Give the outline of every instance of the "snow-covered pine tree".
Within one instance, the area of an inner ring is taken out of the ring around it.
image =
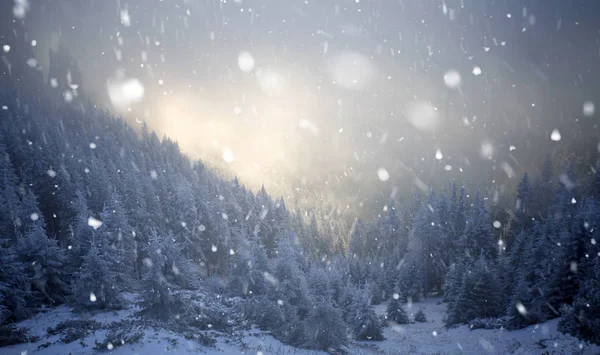
[[[330,277],[326,270],[322,267],[318,265],[313,264],[310,269],[308,274],[307,281],[311,293],[311,297],[316,300],[321,299],[325,297],[332,297],[332,293],[330,287]]]
[[[414,317],[414,321],[419,323],[423,323],[427,322],[427,318],[422,308],[421,308],[415,313]]]
[[[311,310],[305,322],[305,331],[306,339],[305,346],[309,348],[325,351],[340,349],[347,344],[347,338],[346,325],[342,318],[340,310],[334,306],[330,298],[320,299]]]
[[[133,229],[130,225],[121,203],[121,197],[117,192],[115,188],[111,188],[109,198],[105,203],[100,218],[102,221],[102,225],[97,231],[97,238],[104,239],[103,243],[107,243],[109,249],[113,259],[116,261],[115,269],[120,284],[125,286],[130,285],[135,275],[136,263],[136,256],[135,244],[133,238]]]
[[[559,324],[559,329],[564,332],[589,341],[600,346],[600,334],[597,329],[600,329],[600,257],[596,253],[593,263],[584,278],[579,291],[574,300],[573,305],[569,312]]]
[[[545,159],[540,171],[531,187],[532,193],[532,200],[530,205],[535,213],[532,217],[537,221],[541,220],[541,218],[546,218],[551,207],[552,207],[555,190],[555,181],[553,169],[553,164],[550,155],[548,154]]]
[[[553,269],[544,285],[547,289],[548,302],[557,310],[561,308],[563,304],[572,304],[573,299],[578,292],[580,285],[583,281],[582,275],[584,274],[585,263],[586,245],[594,236],[594,229],[589,227],[590,223],[596,224],[600,216],[600,212],[593,198],[585,198],[577,203],[575,215],[567,221],[565,220],[559,220],[556,222],[563,222],[563,232],[559,234],[555,234],[560,245],[552,246],[552,249],[556,250],[552,263]],[[566,230],[566,224],[571,224],[570,232]],[[550,246],[545,245],[546,249]]]
[[[387,311],[386,315],[388,319],[395,322],[399,324],[409,324],[409,318],[407,313],[404,309],[402,305],[401,296],[398,292],[391,297],[388,303],[386,311]]]
[[[560,315],[559,310],[567,297],[572,298],[576,292],[574,283],[570,282],[570,277],[574,275],[569,262],[565,263],[564,258],[567,254],[565,250],[565,242],[571,239],[570,233],[566,230],[566,226],[559,220],[550,220],[537,224],[534,230],[532,244],[527,251],[527,258],[522,264],[529,272],[529,281],[533,291],[530,310],[538,312],[536,318],[543,320],[555,318]]]
[[[68,277],[65,267],[67,261],[64,251],[57,245],[56,240],[48,238],[43,227],[43,220],[28,223],[23,236],[19,238],[17,245],[19,260],[27,266],[28,283],[37,294],[33,298],[38,302],[60,303],[64,301],[69,292]]]
[[[275,317],[279,316],[281,317],[279,321],[275,320],[274,324],[278,324],[271,328],[276,336],[283,341],[288,344],[299,347],[306,346],[307,339],[307,335],[304,322],[299,319],[297,307],[294,306],[288,303],[282,302],[278,300],[278,302],[271,301],[271,303],[276,309],[273,313]],[[261,310],[262,313],[265,310]]]
[[[105,162],[99,159],[92,159],[90,162],[89,173],[83,175],[83,180],[87,194],[86,198],[89,207],[92,212],[97,213],[101,212],[103,209],[105,201],[109,200],[112,185],[108,176]]]
[[[373,308],[370,304],[366,290],[362,291],[363,292],[356,293],[352,307],[353,311],[353,315],[349,322],[351,326],[354,339],[359,340],[382,340],[383,338],[381,326],[380,322]]]
[[[277,257],[275,260],[275,265],[273,270],[275,278],[278,280],[278,286],[275,294],[277,298],[289,303],[298,308],[300,318],[304,319],[310,308],[309,295],[309,291],[305,274],[301,270],[299,262],[299,252],[293,235],[289,231],[280,240],[277,250]]]
[[[250,268],[248,282],[248,295],[262,295],[267,293],[268,289],[268,285],[265,279],[265,273],[269,274],[270,273],[267,255],[262,245],[261,245],[259,237],[255,235],[251,238],[251,257],[249,263]]]
[[[513,295],[511,296],[507,306],[507,315],[509,318],[507,322],[507,329],[519,329],[529,325],[541,321],[541,309],[537,308],[533,308],[533,300],[535,296],[535,291],[531,286],[526,272],[521,270],[516,280],[516,282]]]
[[[517,187],[517,194],[515,202],[514,219],[511,226],[513,233],[526,232],[531,232],[533,225],[532,218],[534,215],[534,203],[532,193],[532,188],[529,180],[529,176],[526,172],[521,179]]]
[[[20,201],[18,191],[18,181],[9,155],[4,144],[3,136],[0,131],[0,235],[4,238],[11,237],[13,242],[17,235],[19,216],[19,209]]]
[[[274,332],[274,334],[279,335],[278,331],[286,332],[282,331],[281,327],[284,322],[284,308],[275,301],[264,295],[258,295],[247,300],[244,305],[245,318],[256,324],[261,330],[270,330]],[[292,311],[290,313],[296,314],[296,309],[292,307]],[[288,319],[292,319],[289,313],[287,313]],[[289,306],[284,303],[285,307]],[[296,324],[301,323],[302,322],[296,322]],[[280,335],[285,336],[286,335],[282,334]]]
[[[96,309],[117,308],[122,305],[122,300],[121,296],[122,286],[118,281],[118,275],[114,268],[115,263],[110,254],[110,250],[106,244],[101,241],[93,241],[88,253],[84,256],[82,265],[79,270],[75,273],[72,285],[72,293],[73,301],[77,306],[89,309]]]
[[[142,284],[144,289],[142,303],[145,313],[150,316],[162,319],[168,319],[173,315],[172,306],[172,299],[170,291],[170,284],[165,276],[164,271],[168,268],[169,260],[166,250],[169,243],[166,238],[155,233],[150,236],[146,254],[149,256],[144,262],[145,270],[142,280]]]
[[[22,235],[20,232],[16,245],[16,249],[19,260],[27,266],[28,288],[32,290],[31,299],[31,304],[63,302],[69,291],[65,267],[66,261],[64,252],[57,244],[56,240],[48,237],[44,217],[39,209],[36,197],[31,189],[26,188],[20,206],[20,215]]]
[[[447,258],[446,233],[442,225],[439,214],[441,210],[438,196],[431,191],[427,203],[422,206],[413,223],[411,237],[420,241],[421,249],[421,255],[419,256],[422,260],[423,266],[423,291],[427,293],[434,290],[441,291],[446,270],[446,266],[444,262]]]
[[[524,260],[525,250],[526,246],[530,244],[529,239],[534,237],[530,232],[529,234],[524,231],[521,231],[512,238],[512,244],[508,244],[509,251],[505,257],[505,261],[508,265],[504,268],[509,271],[504,275],[503,286],[504,294],[508,296],[508,302],[514,293],[514,289],[518,281],[518,276],[525,261]],[[512,308],[514,305],[510,305]]]
[[[353,314],[353,309],[354,301],[357,296],[355,295],[359,292],[355,285],[348,283],[345,288],[338,304],[342,312],[343,319],[349,324],[351,322]]]
[[[163,235],[157,235],[156,232],[152,232],[150,238],[153,242],[149,243],[158,247],[157,249],[153,248],[149,250],[157,251],[160,250],[160,253],[166,258],[164,263],[162,272],[169,282],[180,287],[190,289],[196,287],[196,274],[195,267],[192,262],[183,255],[181,244],[177,243],[175,237],[170,233]]]
[[[502,314],[502,291],[501,286],[490,264],[485,258],[482,251],[478,260],[469,269],[464,275],[461,287],[453,306],[449,311],[446,323],[450,325],[468,322],[477,318],[484,318],[497,317]]]
[[[397,287],[402,290],[403,296],[414,301],[420,300],[423,296],[424,288],[423,289],[424,281],[424,261],[422,257],[422,242],[420,238],[416,238],[412,232],[409,238],[409,242],[408,251],[402,260],[399,266],[399,271]]]
[[[461,186],[459,191],[457,188],[456,183],[453,183],[452,188],[452,192],[449,203],[449,222],[447,241],[449,255],[448,266],[459,261],[463,253],[460,249],[460,237],[463,235],[466,224],[467,210],[467,199],[464,186]]]
[[[9,241],[0,239],[0,326],[12,320],[18,320],[22,318],[26,315],[26,310],[28,293],[25,287],[29,281],[26,276],[26,265],[18,259],[15,248],[11,246]]]
[[[448,272],[445,279],[444,288],[444,301],[449,302],[448,309],[450,310],[457,298],[461,288],[462,284],[463,277],[465,270],[465,265],[463,260],[457,262],[450,265]]]
[[[75,200],[73,202],[73,207],[76,212],[75,216],[71,224],[71,233],[70,244],[71,248],[68,253],[69,257],[69,264],[73,270],[77,270],[81,265],[83,261],[83,257],[87,254],[91,246],[94,230],[89,225],[89,218],[91,217],[91,213],[88,207],[86,196],[83,186],[79,184],[76,184]]]
[[[356,284],[363,283],[366,276],[364,272],[364,266],[362,260],[365,255],[364,250],[364,246],[366,238],[366,232],[365,227],[361,219],[359,218],[355,220],[350,231],[348,253],[351,280]]]
[[[381,282],[375,279],[372,279],[365,284],[365,291],[366,291],[369,304],[374,305],[378,305],[382,302],[383,294],[382,287],[380,286]],[[377,271],[372,271],[370,275],[377,276],[383,276],[381,270],[375,270]]]
[[[232,230],[232,247],[229,254],[233,253],[230,257],[230,269],[228,277],[228,288],[232,295],[237,296],[246,297],[248,294],[250,282],[251,265],[250,256],[251,250],[248,250],[247,242],[246,229],[243,223],[242,223]]]
[[[327,273],[330,277],[329,278],[329,283],[333,301],[338,307],[341,307],[340,303],[342,299],[345,289],[349,282],[348,267],[346,260],[341,256],[334,256],[330,264],[326,267]]]
[[[497,253],[497,243],[492,234],[492,222],[486,209],[484,204],[484,200],[477,191],[473,199],[472,207],[469,214],[464,232],[460,239],[459,250],[470,260],[477,260],[482,252],[486,260],[494,260]]]

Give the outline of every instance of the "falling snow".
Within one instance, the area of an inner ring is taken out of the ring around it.
[[[379,168],[377,171],[377,175],[379,179],[380,180],[385,182],[385,181],[389,180],[390,176],[388,172],[385,168]]]
[[[598,252],[600,126],[596,117],[599,25],[591,19],[600,9],[593,0],[573,6],[559,0],[513,5],[443,0],[430,7],[418,1],[281,1],[265,7],[250,0],[101,2],[75,6],[66,0],[53,0],[55,8],[30,0],[8,0],[0,16],[0,74],[3,78],[0,117],[1,232],[18,235],[0,242],[0,320],[27,332],[30,342],[6,347],[6,353],[76,353],[88,351],[250,353],[303,353],[292,346],[346,353],[540,353],[598,353],[600,338],[585,326],[598,320]],[[73,331],[65,320],[76,320],[78,341],[59,342]]]
[[[244,52],[239,53],[238,60],[238,67],[244,72],[248,73],[252,71],[254,69],[255,65],[255,61],[252,55],[248,52]]]
[[[583,114],[586,116],[593,116],[595,112],[595,106],[594,102],[590,101],[586,101],[583,105]]]
[[[103,222],[93,217],[89,217],[87,222],[89,227],[90,226],[95,230],[99,229],[103,224]]]
[[[459,72],[455,70],[450,70],[444,73],[444,81],[445,85],[449,88],[457,88],[461,83],[461,76]]]

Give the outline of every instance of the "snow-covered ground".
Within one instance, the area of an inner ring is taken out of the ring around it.
[[[378,342],[353,342],[349,347],[349,354],[548,354],[600,354],[600,347],[583,343],[570,336],[557,332],[558,319],[516,331],[479,329],[471,330],[466,326],[448,329],[444,327],[442,319],[446,309],[446,304],[442,304],[438,298],[432,298],[405,308],[410,315],[422,308],[429,322],[404,325],[392,325],[383,329],[386,340]],[[221,334],[215,331],[209,333],[218,340],[214,347],[203,346],[195,340],[189,340],[179,334],[162,329],[156,329],[139,325],[135,330],[143,334],[142,338],[134,343],[103,350],[103,352],[114,354],[283,354],[324,354],[319,352],[297,349],[283,344],[268,334],[255,329],[241,331],[234,336]],[[60,342],[61,335],[48,335],[47,330],[66,320],[93,320],[106,326],[114,322],[136,319],[135,308],[116,312],[99,313],[92,316],[74,313],[65,305],[40,314],[19,324],[19,326],[27,328],[32,336],[38,336],[39,340],[34,343],[16,345],[0,349],[1,354],[87,354],[100,351],[93,350],[97,342],[104,342],[108,330],[104,329],[93,332],[83,338],[67,344]],[[382,304],[376,307],[377,314],[384,314],[386,305]],[[133,299],[133,294],[127,297]]]
[[[510,331],[498,329],[478,329],[470,330],[467,325],[448,329],[444,326],[443,319],[447,305],[438,298],[433,298],[404,307],[409,314],[413,314],[422,308],[427,318],[427,323],[416,323],[405,325],[393,325],[384,329],[385,340],[381,342],[372,342],[368,344],[385,354],[533,354],[600,354],[600,347],[584,343],[571,336],[560,333],[557,329],[558,319],[515,331]],[[387,306],[383,304],[376,307],[376,313],[384,314]]]

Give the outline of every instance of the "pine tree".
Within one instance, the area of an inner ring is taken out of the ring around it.
[[[260,295],[250,299],[244,304],[245,318],[253,322],[262,330],[272,330],[276,335],[284,337],[288,334],[281,328],[284,323],[284,307],[288,308],[292,309],[290,311],[287,319],[292,319],[292,315],[296,313],[295,308],[289,307],[284,303],[283,308],[275,301],[264,295]],[[295,324],[297,324],[302,322],[296,322]]]
[[[502,313],[502,293],[501,286],[490,265],[482,254],[475,264],[464,274],[461,287],[453,306],[449,311],[446,322],[450,325],[461,323],[465,323],[477,318],[499,317]]]
[[[560,316],[559,310],[565,302],[570,304],[577,290],[577,285],[574,278],[576,276],[573,271],[571,262],[566,260],[568,257],[567,244],[571,237],[570,233],[566,231],[560,220],[556,221],[550,220],[535,227],[535,239],[531,248],[527,253],[528,257],[524,264],[530,272],[531,287],[535,291],[531,302],[531,308],[539,311],[538,317],[544,320]]]
[[[532,190],[532,202],[530,206],[535,213],[533,217],[536,221],[541,219],[537,217],[547,218],[546,217],[552,205],[555,189],[555,181],[553,170],[552,161],[549,154],[547,155],[542,166],[541,171],[535,179],[535,183],[531,186]]]
[[[381,325],[379,320],[373,308],[369,303],[368,296],[363,292],[356,294],[352,308],[354,309],[352,320],[349,322],[352,326],[352,331],[353,335],[356,340],[383,340]]]
[[[416,322],[423,323],[427,322],[427,319],[423,309],[419,309],[415,314],[414,317],[414,321]]]
[[[46,232],[46,226],[44,218],[38,207],[37,199],[30,189],[26,189],[20,206],[23,234],[19,236],[16,245],[16,250],[20,261],[27,265],[28,287],[38,293],[32,298],[32,302],[63,302],[69,291],[65,269],[66,259],[63,250],[57,245],[56,240],[49,238]]]
[[[342,315],[344,320],[349,324],[352,320],[353,312],[353,307],[355,299],[357,296],[356,294],[359,292],[355,286],[351,284],[346,285],[346,286],[338,304],[342,311]]]
[[[15,250],[7,240],[0,240],[0,326],[11,320],[18,320],[23,318],[26,314],[26,310],[27,304],[26,299],[28,296],[25,286],[28,282],[26,275],[26,265],[19,260]]]
[[[82,186],[79,186],[76,190],[74,203],[73,203],[76,214],[71,224],[71,238],[70,242],[71,250],[69,254],[71,255],[70,259],[71,267],[75,269],[79,268],[82,262],[84,257],[91,247],[94,230],[89,224],[91,213],[88,207],[84,191]]]
[[[411,234],[409,238],[409,242],[408,251],[399,265],[399,271],[397,287],[402,291],[404,297],[413,301],[418,301],[423,297],[424,287],[424,264],[422,246],[422,240]]]
[[[448,302],[448,309],[450,310],[453,306],[453,304],[456,300],[462,286],[462,282],[466,267],[465,266],[464,261],[460,261],[451,265],[448,272],[446,276],[444,287],[444,301]]]
[[[355,220],[350,232],[348,254],[349,259],[361,259],[365,255],[364,251],[365,247],[366,233],[365,228],[360,218]],[[354,280],[360,277],[355,270],[351,269],[351,274]]]
[[[309,271],[307,279],[308,285],[310,289],[312,298],[317,300],[333,296],[330,287],[330,277],[326,270],[319,266],[313,265]]]
[[[161,254],[160,260],[165,259],[162,268],[162,272],[169,282],[180,287],[190,289],[196,287],[196,277],[195,266],[183,254],[181,245],[177,243],[175,237],[170,233],[164,235],[159,235],[153,230],[150,236],[150,242],[147,249],[147,254],[151,255],[152,252]]]
[[[436,290],[441,290],[446,269],[444,261],[448,259],[446,254],[448,250],[446,243],[446,235],[440,217],[441,206],[438,202],[437,196],[432,192],[429,197],[428,203],[422,206],[414,221],[411,237],[420,241],[421,249],[421,257],[423,260],[423,291],[427,293]]]
[[[64,301],[69,292],[68,277],[65,268],[66,262],[66,257],[63,250],[59,247],[54,239],[49,239],[43,227],[43,221],[38,220],[26,228],[25,235],[20,238],[17,245],[19,258],[27,266],[27,272],[29,283],[33,289],[41,294],[36,298],[43,302],[60,303]]]
[[[325,351],[339,349],[347,344],[346,325],[342,319],[340,310],[333,306],[330,298],[325,298],[317,303],[312,309],[305,322],[306,346],[309,348]]]
[[[303,319],[308,313],[310,305],[309,300],[308,284],[305,275],[300,268],[299,257],[299,251],[295,242],[294,236],[287,232],[286,235],[281,239],[277,249],[277,256],[273,270],[275,278],[278,282],[276,296],[277,298],[289,303],[293,306],[297,307],[300,318]]]
[[[272,223],[271,223],[273,211],[273,202],[267,193],[263,185],[256,196],[256,204],[255,209],[258,213],[257,223],[259,224],[261,241],[269,258],[273,258],[275,256],[275,252],[277,248],[277,237],[274,232]]]
[[[397,275],[397,267],[405,253],[407,241],[406,236],[402,232],[401,222],[395,205],[395,201],[391,199],[387,206],[387,210],[382,217],[378,219],[377,228],[381,232],[379,247],[379,252],[377,256],[378,261],[377,265],[383,265],[380,283],[382,291],[386,297],[390,297],[394,288],[395,282]]]
[[[2,134],[0,132],[0,236],[16,238],[17,234],[19,220],[19,208],[20,202],[18,192],[18,181],[14,171],[10,157],[3,142],[4,142]]]
[[[248,294],[250,282],[251,266],[252,265],[247,244],[247,240],[245,227],[243,224],[235,229],[234,228],[232,240],[233,243],[230,255],[233,251],[233,255],[230,257],[231,261],[230,271],[228,277],[228,287],[231,293],[235,296],[240,296],[244,297]]]
[[[166,238],[155,233],[150,237],[147,252],[148,257],[145,261],[145,272],[142,279],[142,283],[144,290],[142,303],[144,310],[148,315],[162,319],[168,319],[172,316],[173,310],[172,311],[173,301],[170,292],[170,285],[164,273],[169,264],[169,259],[167,251],[169,242]]]
[[[497,243],[494,239],[492,232],[492,224],[482,198],[477,191],[473,200],[473,204],[468,218],[464,232],[460,239],[460,250],[468,260],[477,260],[482,253],[487,260],[492,260],[496,257]]]
[[[272,328],[275,335],[279,337],[284,342],[296,347],[306,346],[307,336],[305,332],[305,323],[299,319],[297,307],[284,302],[281,306],[279,301],[277,304],[277,311],[275,314],[281,313],[281,319],[276,327]]]
[[[388,319],[395,322],[399,324],[409,324],[409,318],[407,313],[404,309],[402,305],[401,297],[399,294],[395,294],[389,301],[387,307],[387,312],[386,314]]]
[[[509,251],[504,261],[508,264],[506,267],[509,271],[505,276],[503,285],[504,295],[513,295],[515,286],[518,280],[518,273],[521,268],[524,261],[525,249],[528,244],[528,239],[533,237],[521,230],[513,239],[512,244],[509,245]]]
[[[250,269],[248,283],[248,294],[255,295],[262,295],[267,293],[268,286],[264,275],[269,273],[269,268],[267,254],[262,246],[258,237],[254,236],[252,239],[251,253],[251,258],[249,262]]]
[[[116,261],[115,269],[120,284],[128,286],[131,282],[135,273],[136,265],[136,256],[135,244],[133,238],[133,229],[130,225],[125,212],[121,204],[121,198],[116,189],[112,188],[108,199],[105,203],[100,218],[102,221],[102,225],[97,231],[98,237],[104,240],[110,250],[112,257]]]
[[[453,221],[453,226],[450,230],[449,239],[449,246],[451,253],[450,263],[458,261],[463,252],[460,248],[460,238],[463,234],[466,226],[467,210],[467,199],[464,186],[461,187],[457,197],[456,186],[457,185],[453,184],[453,193],[452,193],[450,209],[451,221]]]
[[[536,256],[536,252],[543,250],[535,248],[536,242],[536,238],[532,236],[521,242],[523,245],[522,262],[516,270],[515,280],[512,294],[509,299],[507,306],[507,314],[510,318],[506,326],[510,329],[518,329],[538,322],[543,319],[541,306],[540,302],[534,302],[539,291],[534,289],[534,284],[536,280],[536,271],[541,262]]]
[[[74,303],[79,306],[90,309],[119,308],[123,302],[120,295],[122,289],[118,281],[117,273],[115,272],[113,267],[114,263],[106,245],[101,241],[92,243],[88,252],[83,259],[83,263],[81,267],[75,274],[72,286],[72,293]]]
[[[512,226],[512,230],[514,233],[518,233],[522,231],[529,232],[533,226],[532,218],[534,213],[535,214],[532,193],[532,189],[529,180],[529,176],[526,172],[518,184],[517,191],[517,195],[515,203],[514,220]]]
[[[597,329],[600,329],[600,257],[596,255],[594,257],[594,262],[583,282],[579,291],[574,300],[573,306],[571,310],[559,324],[559,329],[564,332],[589,341],[600,346],[600,334]]]

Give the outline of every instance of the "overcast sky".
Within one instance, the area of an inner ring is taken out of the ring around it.
[[[183,151],[233,173],[252,188],[264,184],[276,194],[310,191],[359,209],[361,201],[376,208],[393,193],[438,186],[456,177],[479,183],[495,179],[509,185],[547,153],[586,136],[598,136],[594,102],[599,102],[600,22],[594,19],[600,14],[600,2],[592,0],[493,1],[489,0],[158,0],[85,1],[71,0],[16,2],[3,0],[0,11],[23,23],[30,39],[36,39],[34,55],[47,77],[50,49],[65,48],[76,60],[83,76],[80,87],[94,102],[126,117],[135,127],[145,120],[152,128],[179,141]],[[11,42],[11,35],[4,32],[3,43]],[[10,43],[17,47],[31,43]]]

